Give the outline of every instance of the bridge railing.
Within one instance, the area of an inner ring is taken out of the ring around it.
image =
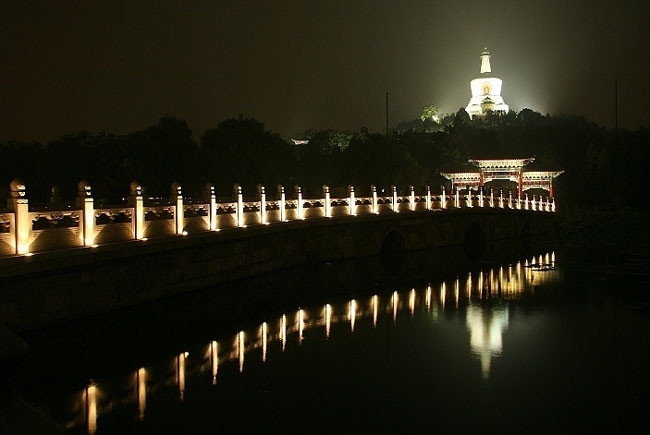
[[[146,206],[141,186],[133,181],[126,205],[112,206],[95,206],[91,186],[85,181],[79,182],[77,199],[74,204],[51,208],[30,209],[25,186],[19,179],[11,182],[7,210],[0,213],[0,258],[81,247],[95,247],[105,244],[167,236],[182,236],[187,234],[311,219],[380,214],[436,211],[472,207],[513,209],[540,212],[556,212],[553,199],[531,197],[515,198],[510,191],[506,196],[503,192],[484,194],[483,190],[446,194],[443,187],[440,194],[432,194],[428,185],[425,193],[417,194],[411,185],[406,193],[399,196],[396,186],[392,187],[389,195],[378,195],[375,187],[371,186],[371,196],[356,197],[354,186],[349,186],[347,197],[331,197],[329,186],[323,186],[322,196],[317,198],[303,198],[300,187],[296,187],[292,198],[287,198],[283,186],[279,186],[275,198],[267,199],[265,186],[259,186],[257,196],[244,198],[240,185],[234,185],[234,197],[232,201],[217,201],[213,185],[207,185],[201,198],[185,198],[181,186],[174,182],[169,199],[152,201]]]

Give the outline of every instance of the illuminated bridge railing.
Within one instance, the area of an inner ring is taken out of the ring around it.
[[[398,195],[397,188],[393,186],[389,195],[378,195],[375,187],[371,186],[369,198],[356,196],[354,187],[349,185],[346,197],[331,197],[329,186],[323,186],[322,196],[318,198],[303,198],[301,188],[297,186],[292,198],[287,198],[283,186],[279,186],[275,198],[267,198],[265,187],[260,186],[254,198],[244,197],[241,186],[234,185],[234,201],[217,201],[213,185],[207,185],[201,198],[188,198],[183,196],[181,186],[174,182],[169,201],[152,201],[146,206],[141,186],[137,182],[132,183],[126,206],[95,206],[91,186],[85,181],[79,182],[77,199],[74,204],[49,208],[30,209],[25,186],[19,179],[11,182],[7,211],[0,213],[0,258],[81,247],[95,247],[106,244],[167,236],[181,236],[195,233],[320,218],[336,218],[346,216],[375,215],[390,213],[422,212],[475,207],[526,210],[537,212],[556,212],[553,198],[530,197],[514,198],[510,192],[506,197],[502,192],[485,194],[480,190],[461,194],[458,190],[453,194],[446,194],[444,189],[438,194],[432,194],[428,185],[424,194],[417,194],[411,185],[406,195]]]

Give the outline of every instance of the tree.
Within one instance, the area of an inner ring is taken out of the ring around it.
[[[268,189],[277,184],[286,184],[292,179],[294,170],[294,158],[292,145],[276,134],[265,131],[264,124],[254,119],[245,118],[240,115],[237,119],[232,118],[220,122],[216,129],[207,129],[202,136],[201,145],[203,158],[205,182],[214,183],[217,193],[223,196],[232,196],[232,187],[236,182],[241,185],[245,195],[255,196],[257,189],[257,184],[263,184]]]

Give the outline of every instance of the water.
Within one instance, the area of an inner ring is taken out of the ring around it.
[[[273,277],[189,297],[27,335],[33,353],[21,376],[21,391],[27,400],[45,412],[69,434],[290,432],[481,433],[634,433],[644,427],[645,398],[650,386],[650,316],[644,282],[617,277],[614,281],[571,266],[570,260],[551,250],[503,262],[476,264],[453,276],[434,267],[444,262],[439,256],[422,272],[422,259],[381,276],[373,266],[354,263],[307,268],[288,277]],[[253,304],[237,299],[243,285],[259,303]]]

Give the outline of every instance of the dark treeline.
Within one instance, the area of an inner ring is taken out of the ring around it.
[[[261,122],[240,116],[222,121],[214,128],[205,130],[198,144],[185,120],[165,115],[155,125],[124,135],[82,131],[61,136],[44,144],[33,142],[0,142],[4,171],[0,186],[0,196],[7,198],[10,180],[20,177],[27,185],[30,201],[41,204],[50,201],[52,188],[56,186],[63,201],[74,201],[79,180],[88,180],[93,188],[93,195],[101,204],[120,204],[128,193],[130,183],[135,180],[142,185],[147,196],[168,197],[173,181],[180,182],[186,196],[199,196],[207,182],[214,184],[219,199],[233,198],[233,184],[240,183],[246,197],[256,196],[258,184],[264,185],[270,198],[275,196],[277,185],[283,185],[290,197],[294,186],[301,186],[306,197],[321,196],[323,183],[331,186],[334,195],[345,195],[347,185],[354,185],[360,195],[367,194],[371,184],[387,191],[394,184],[402,194],[411,183],[417,190],[429,185],[435,194],[446,181],[439,172],[475,170],[466,163],[469,158],[536,158],[527,170],[565,170],[556,181],[556,200],[560,206],[573,207],[648,209],[643,193],[645,168],[650,157],[649,129],[611,131],[581,117],[543,115],[528,109],[503,115],[489,114],[485,119],[471,119],[462,107],[458,112],[435,121],[425,117],[400,124],[388,134],[371,133],[363,127],[359,132],[332,130],[307,131],[301,139],[310,139],[307,144],[297,144],[265,129]]]

